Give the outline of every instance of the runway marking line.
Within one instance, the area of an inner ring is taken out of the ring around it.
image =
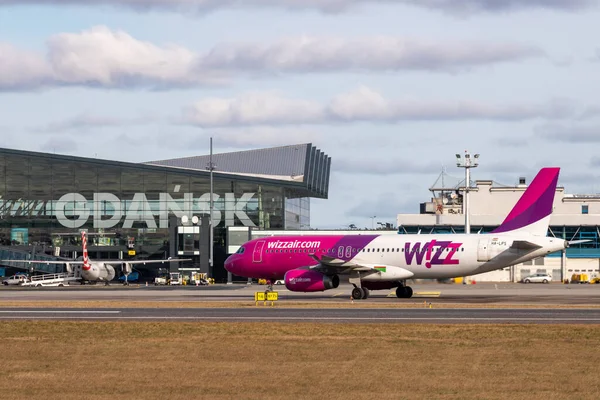
[[[92,313],[97,314],[118,314],[122,312],[118,310],[56,310],[0,310],[0,313],[7,314],[14,313],[25,314],[29,314],[33,313],[38,314],[88,314]]]
[[[413,292],[413,297],[439,297],[441,294],[441,292],[415,292],[414,294]]]

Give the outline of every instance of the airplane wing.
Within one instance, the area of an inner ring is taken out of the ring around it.
[[[174,259],[156,260],[95,260],[91,260],[92,263],[99,262],[107,264],[122,264],[126,263],[131,264],[142,264],[159,263],[163,263],[179,261],[189,261],[193,260],[188,258],[184,259],[172,258]],[[67,260],[62,261],[38,260],[16,260],[0,260],[0,262],[10,262],[23,263],[58,264],[72,264],[76,265],[83,264],[82,260],[71,261]]]
[[[193,259],[185,258],[186,259],[172,258],[174,259],[154,260],[130,260],[132,261],[124,260],[94,260],[95,263],[97,261],[109,264],[143,264],[160,263],[164,263],[184,261],[190,261]]]
[[[319,263],[319,265],[312,267],[316,269],[324,267],[329,269],[350,270],[355,270],[359,271],[363,270],[365,271],[373,269],[371,268],[366,268],[359,264],[324,255],[320,258],[314,254],[309,255]]]
[[[76,261],[72,261],[66,260],[62,261],[46,260],[24,260],[8,259],[6,260],[0,260],[0,262],[11,262],[20,263],[18,262],[25,263],[31,263],[52,264],[67,264],[65,263],[74,264],[83,264],[83,261],[80,260]]]
[[[314,253],[310,256],[320,263],[309,268],[312,269],[320,269],[342,274],[347,274],[353,271],[364,272],[378,272],[385,271],[388,266],[383,264],[360,263],[347,261],[328,256],[317,257]],[[394,267],[398,273],[404,276],[399,276],[398,279],[407,279],[412,277],[414,273],[407,270],[400,271],[404,269]]]

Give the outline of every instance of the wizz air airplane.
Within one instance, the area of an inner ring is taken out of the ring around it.
[[[188,261],[192,259],[178,259],[150,260],[90,260],[88,256],[87,241],[87,235],[86,231],[81,231],[83,258],[82,260],[74,261],[21,260],[1,260],[21,263],[25,263],[29,264],[33,263],[50,264],[64,264],[68,272],[78,272],[83,282],[103,282],[108,285],[109,283],[116,275],[114,265],[125,265],[124,269],[128,274],[132,269],[131,265],[140,264],[162,263],[176,261]],[[72,266],[76,266],[75,271],[73,270]]]
[[[406,283],[406,279],[440,279],[469,276],[500,269],[565,249],[570,242],[547,235],[560,168],[542,168],[500,226],[490,233],[482,234],[350,235],[328,236],[280,236],[256,239],[247,242],[226,260],[225,267],[231,273],[242,277],[276,280],[283,279],[288,290],[298,292],[317,292],[337,288],[340,282],[340,276],[348,276],[353,287],[352,299],[367,299],[370,291],[396,288],[397,298],[410,298],[414,292]]]

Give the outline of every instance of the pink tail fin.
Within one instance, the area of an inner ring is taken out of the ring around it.
[[[553,210],[553,205],[560,169],[561,168],[550,167],[541,169],[514,207],[500,226],[491,233],[519,232],[526,233],[538,236],[546,236],[548,228],[550,216]]]

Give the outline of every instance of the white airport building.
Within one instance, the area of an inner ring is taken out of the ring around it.
[[[600,195],[578,195],[566,194],[564,187],[557,187],[548,235],[571,240],[590,240],[585,243],[574,245],[563,252],[554,253],[542,258],[501,270],[474,276],[468,279],[478,281],[518,282],[527,275],[538,273],[549,273],[555,282],[570,278],[574,274],[586,274],[591,278],[600,275]],[[420,214],[397,214],[398,234],[435,233],[463,233],[465,225],[463,194],[465,187],[465,180],[460,181],[443,172],[430,189],[432,196],[429,201],[420,204]],[[482,233],[489,232],[499,226],[528,186],[525,178],[519,178],[519,184],[515,186],[502,185],[490,180],[481,180],[471,181],[469,187],[469,201],[471,233]]]

